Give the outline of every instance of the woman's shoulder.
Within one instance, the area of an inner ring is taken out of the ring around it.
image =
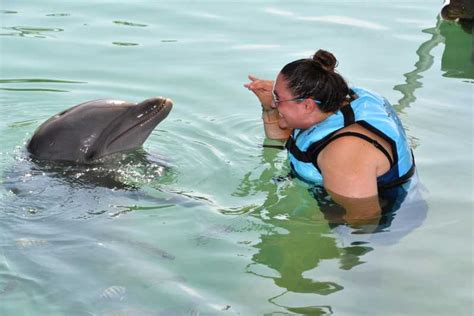
[[[374,195],[377,191],[376,176],[378,164],[378,153],[374,152],[370,146],[374,147],[369,143],[361,139],[354,137],[342,137],[336,139],[323,149],[317,158],[317,162],[323,176],[324,186],[329,190],[345,196],[357,197]]]
[[[326,164],[336,165],[340,168],[346,170],[343,172],[351,172],[356,169],[360,170],[363,169],[371,172],[375,171],[375,174],[380,175],[390,169],[390,163],[380,149],[374,146],[374,141],[385,149],[393,159],[393,155],[390,144],[380,136],[368,130],[364,127],[358,124],[352,124],[336,132],[333,137],[341,134],[322,150],[318,158],[318,165],[323,169]]]

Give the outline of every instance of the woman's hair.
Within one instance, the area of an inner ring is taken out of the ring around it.
[[[349,88],[342,76],[335,72],[335,68],[338,64],[337,60],[333,54],[324,50],[318,50],[311,59],[302,59],[294,61],[284,66],[280,73],[283,75],[287,82],[289,88],[295,97],[310,98],[321,101],[319,107],[322,112],[335,112],[342,106],[349,93]]]

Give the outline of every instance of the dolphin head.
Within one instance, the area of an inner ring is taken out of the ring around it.
[[[161,97],[154,97],[137,104],[116,100],[98,100],[86,102],[75,106],[55,115],[40,125],[27,145],[27,149],[34,157],[44,160],[62,161],[80,163],[90,163],[102,157],[115,153],[134,149],[142,145],[155,127],[168,115],[172,108],[172,100]]]

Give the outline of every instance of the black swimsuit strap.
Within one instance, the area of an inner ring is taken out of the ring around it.
[[[263,144],[262,147],[266,148],[281,149],[281,150],[285,149],[285,146],[283,145],[277,145],[267,144]]]
[[[377,141],[367,136],[367,135],[355,132],[342,132],[342,133],[335,135],[328,139],[325,143],[318,147],[317,152],[318,150],[318,153],[330,143],[336,139],[343,137],[351,136],[353,137],[357,137],[367,141],[371,143],[385,155],[388,160],[390,164],[390,169],[394,166],[394,162],[388,151]]]

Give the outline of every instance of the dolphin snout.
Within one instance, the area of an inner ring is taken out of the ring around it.
[[[173,105],[173,100],[169,98],[164,98],[165,100],[164,105],[167,107],[172,107]]]

